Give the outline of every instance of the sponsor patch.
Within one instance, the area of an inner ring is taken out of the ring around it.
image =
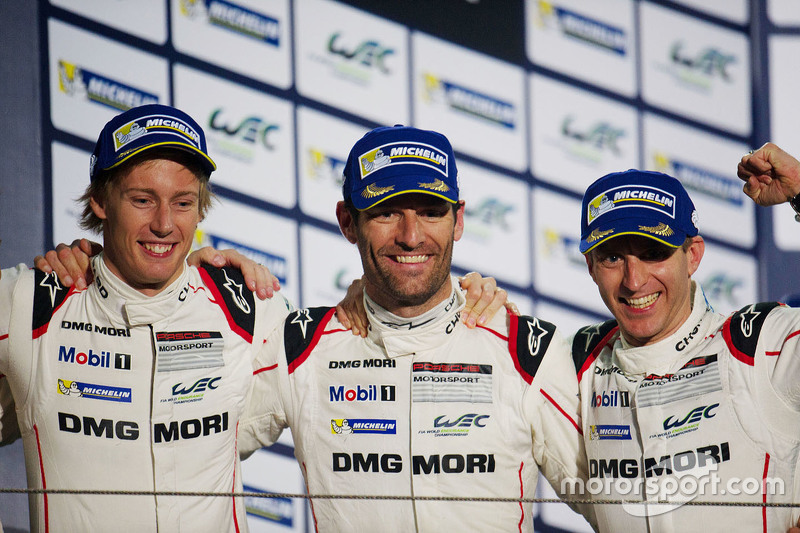
[[[440,363],[414,362],[412,370],[412,397],[414,402],[451,402],[492,403],[492,366],[466,363]]]
[[[198,331],[181,331],[177,332],[156,332],[157,362],[157,371],[161,372],[207,368],[212,368],[224,366],[223,352],[224,340],[220,332]]]
[[[641,186],[630,186],[626,185],[609,189],[599,194],[588,203],[587,224],[591,225],[597,218],[614,209],[632,207],[652,209],[665,214],[675,220],[676,199],[674,195],[655,187]]]
[[[218,388],[221,380],[221,375],[214,377],[207,377],[201,378],[193,382],[183,383],[177,383],[170,388],[172,392],[170,398],[162,398],[159,402],[164,403],[172,402],[175,405],[200,401],[204,398],[206,392],[214,390]]]
[[[186,143],[200,150],[200,135],[194,128],[187,123],[170,116],[161,116],[156,114],[141,118],[123,125],[113,132],[114,148],[117,153],[131,142],[145,136],[156,133],[161,135],[168,134],[175,137],[176,142]]]
[[[432,146],[423,143],[403,142],[396,142],[383,145],[359,156],[359,163],[361,179],[364,179],[377,170],[388,165],[422,165],[437,171],[447,178],[448,174],[448,157],[446,153]],[[374,195],[378,195],[378,191],[373,191]],[[440,185],[447,187],[444,183]]]
[[[131,399],[132,393],[130,388],[118,387],[58,379],[57,388],[59,394],[68,396],[101,400],[130,403]]]
[[[358,385],[354,388],[348,388],[342,385],[329,386],[329,402],[384,402],[388,401],[395,402],[396,390],[394,385],[379,385],[370,384],[368,385]]]
[[[472,428],[485,428],[491,415],[473,413],[469,413],[456,417],[451,417],[443,415],[438,416],[434,419],[432,428],[418,431],[419,435],[432,435],[435,437],[468,436]]]
[[[356,434],[396,434],[396,420],[382,419],[331,419],[331,433],[339,435]]]
[[[717,358],[717,354],[695,358],[686,363],[682,368],[673,374],[658,375],[652,374],[646,377],[641,383],[636,396],[637,407],[646,407],[674,402],[702,394],[722,390]]]
[[[590,440],[631,440],[630,426],[626,425],[590,425]]]

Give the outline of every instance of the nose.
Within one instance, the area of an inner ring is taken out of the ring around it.
[[[156,209],[150,225],[151,230],[156,236],[163,237],[171,233],[173,226],[173,215],[171,207],[168,203],[161,203]]]
[[[409,210],[403,213],[399,225],[396,237],[397,243],[406,248],[411,249],[415,248],[424,241],[424,233],[421,227],[419,218],[414,211]]]
[[[626,288],[627,288],[634,292],[640,288],[646,283],[648,274],[646,264],[635,256],[629,256],[625,258],[623,282]]]

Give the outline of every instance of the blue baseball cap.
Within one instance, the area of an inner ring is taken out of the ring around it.
[[[582,201],[580,252],[584,254],[608,240],[621,235],[641,235],[675,248],[681,246],[687,237],[698,235],[698,216],[694,204],[679,180],[663,173],[630,169],[623,172],[612,173],[602,177],[589,186]]]
[[[99,136],[90,160],[90,180],[94,181],[101,171],[109,170],[121,164],[133,156],[147,150],[160,147],[166,147],[184,150],[195,156],[198,161],[209,175],[216,169],[216,165],[209,155],[204,132],[194,119],[179,109],[161,104],[149,104],[129,109],[111,119],[104,127]]]
[[[356,209],[363,211],[397,195],[411,193],[422,193],[436,196],[454,204],[460,200],[455,159],[452,146],[445,136],[437,132],[399,125],[389,127],[380,127],[367,132],[351,149],[344,169],[343,196],[345,200],[351,200]]]

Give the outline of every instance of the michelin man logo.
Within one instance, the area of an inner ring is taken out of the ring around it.
[[[115,131],[116,148],[118,149],[130,142],[146,134],[147,130],[135,122],[132,122]]]
[[[379,148],[374,153],[372,152],[365,154],[361,157],[361,162],[363,169],[364,176],[391,163],[390,157],[384,154],[384,152]],[[374,154],[371,160],[369,157]]]
[[[331,419],[331,425],[332,431],[337,434],[349,434],[354,432],[350,424],[348,419],[343,419],[339,420]]]
[[[62,379],[58,379],[58,386],[60,394],[81,397],[83,392],[79,389],[78,382],[74,381],[71,382],[66,382]],[[69,383],[68,387],[67,383]]]
[[[592,221],[615,207],[613,203],[604,193],[591,201],[588,206],[589,213],[588,214],[588,223],[591,225]]]

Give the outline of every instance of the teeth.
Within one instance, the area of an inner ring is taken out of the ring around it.
[[[167,252],[172,249],[172,244],[153,244],[145,243],[144,246],[147,250],[157,254],[163,254]]]
[[[650,295],[639,298],[625,299],[629,306],[639,309],[645,308],[650,305],[657,300],[660,294],[658,292]]]
[[[427,261],[429,256],[425,255],[417,255],[413,256],[396,256],[396,261],[400,263],[422,263]]]

